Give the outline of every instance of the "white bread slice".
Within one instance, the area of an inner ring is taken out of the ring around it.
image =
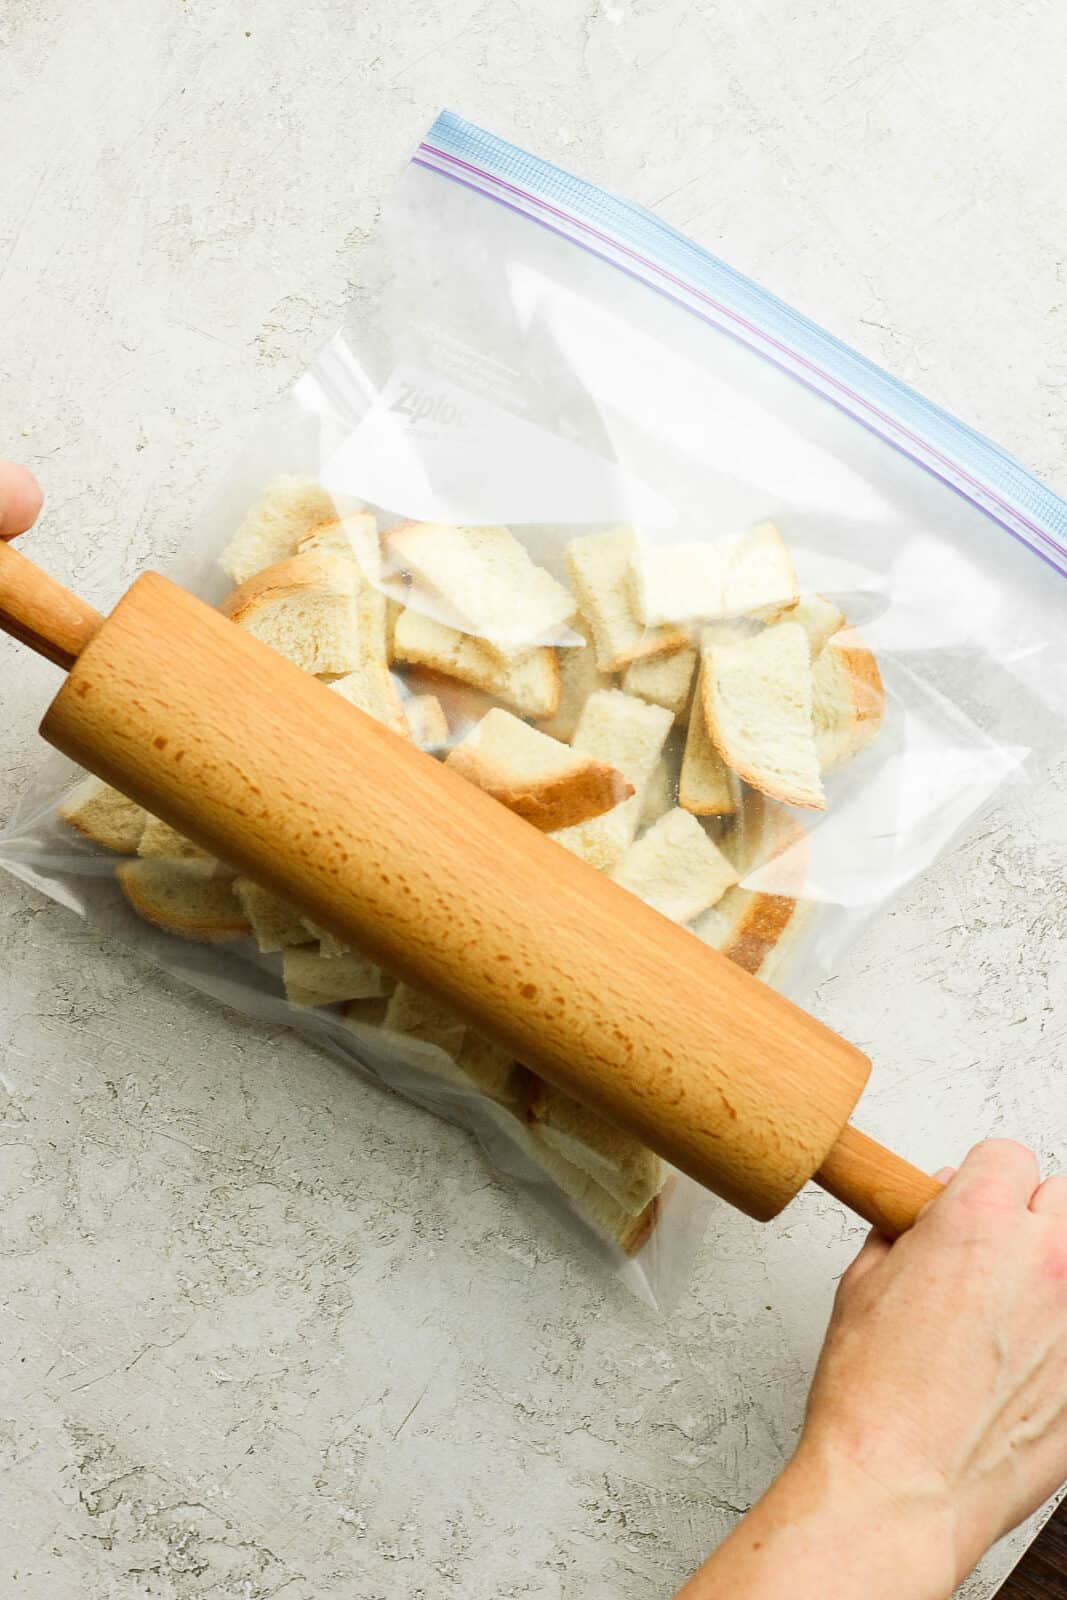
[[[399,982],[388,1006],[382,1023],[387,1029],[438,1046],[448,1061],[418,1062],[423,1069],[452,1084],[472,1090],[502,1104],[517,1103],[520,1092],[525,1096],[524,1075],[511,1054],[491,1042],[461,1021],[447,1004],[411,985]]]
[[[324,959],[332,959],[350,954],[354,948],[310,919],[302,916],[301,920],[306,931],[310,938],[318,942],[318,955]]]
[[[387,662],[391,663],[395,658],[395,630],[398,619],[404,609],[402,603],[390,597],[386,597],[385,608],[385,633],[386,655]]]
[[[456,1063],[457,1067],[476,1090],[500,1103],[518,1105],[520,1096],[525,1097],[525,1072],[515,1061],[513,1056],[472,1029],[468,1027]]]
[[[452,742],[466,735],[494,704],[494,699],[489,693],[428,666],[398,662],[393,669],[402,675],[403,688],[409,697],[432,696],[438,700],[449,730],[449,738]],[[497,658],[498,664],[504,658]]]
[[[364,576],[373,584],[382,580],[383,566],[376,516],[365,509],[337,518],[336,516],[314,527],[298,541],[297,553],[324,550],[342,554],[358,563]]]
[[[632,528],[620,527],[604,533],[577,537],[566,549],[567,568],[578,605],[592,632],[597,666],[602,673],[614,673],[641,659],[680,650],[689,643],[689,631],[675,627],[658,628],[646,626],[636,613],[631,590],[631,565],[637,546]]]
[[[672,653],[636,661],[626,669],[621,685],[624,691],[670,710],[677,721],[683,718],[690,703],[695,669],[698,657],[696,649],[689,644]]]
[[[571,742],[586,701],[594,691],[614,686],[613,675],[600,672],[597,666],[595,649],[589,641],[579,646],[563,646],[558,651],[561,686],[559,705],[554,717],[540,723],[541,730],[553,738],[566,742]],[[568,620],[569,629],[590,639],[591,625],[578,613],[574,613]]]
[[[811,905],[803,897],[808,867],[807,835],[803,827],[788,811],[753,790],[746,795],[743,812],[731,834],[723,841],[742,879],[757,868],[780,858],[774,893],[732,886],[717,904],[691,924],[691,932],[749,972],[770,982],[793,949],[810,913]]]
[[[263,953],[275,953],[288,947],[308,944],[311,936],[298,912],[286,902],[272,892],[247,879],[239,878],[233,884],[234,892],[250,924],[259,949]]]
[[[737,871],[704,831],[700,821],[679,806],[664,814],[625,854],[612,873],[613,879],[675,922],[687,923],[717,902],[737,880]]]
[[[659,1221],[665,1196],[663,1192],[653,1197],[636,1217],[619,1205],[612,1195],[585,1172],[534,1135],[530,1137],[530,1154],[554,1181],[569,1201],[578,1217],[595,1233],[618,1247],[627,1256],[635,1256],[648,1242]]]
[[[360,571],[361,580],[357,592],[358,631],[363,661],[388,662],[390,648],[389,608],[392,603],[377,589],[384,571],[376,519],[372,513],[364,510],[320,526],[304,537],[298,547],[299,553],[330,552],[354,559]]]
[[[712,540],[684,542],[673,545],[634,547],[631,562],[630,591],[636,613],[646,626],[677,624],[697,619],[711,621],[745,616],[765,621],[794,605],[798,595],[796,574],[789,551],[774,525],[766,521],[742,533]]]
[[[465,526],[411,522],[394,527],[386,536],[390,561],[413,578],[415,589],[443,603],[459,629],[488,642],[503,654],[514,654],[557,639],[573,609],[573,597],[545,569],[535,564],[508,528],[500,526]]]
[[[801,596],[796,605],[788,612],[788,621],[801,624],[808,636],[811,658],[814,662],[831,636],[846,625],[846,619],[834,604],[816,592],[810,591]]]
[[[365,1027],[380,1028],[383,1024],[388,1001],[384,999],[363,999],[345,1002],[342,1012],[342,1023],[356,1032]]]
[[[112,851],[129,855],[135,854],[149,816],[149,812],[95,776],[87,776],[58,806],[58,815],[67,824],[92,842]]]
[[[450,736],[449,723],[439,699],[433,694],[425,693],[411,696],[403,702],[403,712],[412,741],[425,751],[439,750],[447,744]]]
[[[596,1236],[620,1249],[628,1256],[636,1255],[649,1240],[661,1216],[668,1186],[652,1199],[640,1214],[633,1216],[617,1203],[588,1173],[569,1161],[516,1117],[511,1110],[487,1104],[486,1111],[525,1157],[548,1176],[566,1198],[573,1212]]]
[[[668,1172],[665,1162],[632,1136],[617,1128],[561,1090],[529,1074],[526,1110],[534,1135],[593,1178],[629,1214],[638,1215],[663,1186]]]
[[[406,739],[410,736],[402,700],[384,658],[364,663],[348,674],[331,682],[330,688],[368,715]]]
[[[633,795],[603,815],[552,834],[556,841],[600,870],[611,871],[633,841],[638,826],[646,790],[674,723],[670,712],[615,689],[596,691],[586,703],[572,742],[572,749],[614,767],[633,787]]]
[[[730,815],[736,811],[738,784],[718,753],[708,731],[703,688],[703,666],[701,666],[689,722],[679,782],[678,798],[680,806],[697,816]]]
[[[314,528],[336,518],[336,507],[331,495],[313,478],[304,476],[281,476],[271,482],[249,510],[220,558],[222,568],[236,584],[242,584],[254,574],[295,554],[301,538]]]
[[[521,714],[537,718],[554,715],[559,705],[561,679],[555,650],[541,646],[512,657],[504,657],[483,641],[441,624],[407,607],[397,620],[394,637],[394,659],[431,668],[502,700]]]
[[[502,1103],[516,1101],[523,1074],[510,1053],[494,1044],[461,1021],[446,1003],[412,985],[398,983],[386,1009],[382,1025],[391,1031],[435,1045],[448,1057],[450,1065],[435,1063],[432,1069],[424,1063],[419,1064],[451,1083],[470,1088]]]
[[[539,829],[549,832],[604,814],[634,793],[633,787],[612,766],[571,749],[501,709],[493,707],[444,763]]]
[[[398,982],[389,1001],[384,1026],[392,1031],[418,1038],[435,1045],[454,1058],[458,1057],[462,1048],[467,1030],[466,1025],[447,1004],[431,994],[405,982]]]
[[[119,885],[133,909],[144,918],[167,932],[200,942],[220,942],[245,938],[251,930],[249,921],[234,892],[231,878],[217,875],[217,862],[196,860],[176,861],[156,859],[139,859],[122,863],[115,869]]]
[[[639,818],[639,826],[648,827],[669,811],[675,805],[671,764],[665,755],[660,757],[646,787]]]
[[[834,770],[856,756],[874,740],[880,729],[884,715],[885,693],[876,659],[856,629],[847,627],[833,635],[816,658],[813,668],[813,710],[816,748],[823,772]]]
[[[141,857],[171,860],[189,860],[210,861],[214,859],[211,854],[194,843],[161,819],[149,815],[142,832],[137,852]]]
[[[724,580],[722,617],[727,618],[745,617],[769,622],[787,612],[797,603],[799,591],[796,571],[788,548],[774,524],[767,520],[736,536],[728,551]]]
[[[720,540],[714,541],[690,541],[664,546],[633,544],[627,574],[628,591],[634,613],[645,626],[688,623],[697,618],[718,618],[722,615],[724,563]]]
[[[364,577],[357,594],[359,653],[362,662],[375,661],[388,665],[387,601],[385,596]]]
[[[705,630],[703,652],[703,701],[708,730],[718,751],[727,765],[751,786],[787,804],[825,810],[812,722],[812,674],[807,634],[800,625],[784,621],[743,639],[732,635],[724,639],[712,629]]]
[[[381,969],[361,954],[352,951],[332,959],[323,957],[317,950],[308,948],[286,948],[283,953],[283,979],[288,1000],[297,1007],[311,1007],[352,1000],[382,998],[390,993],[392,982]]]
[[[370,660],[385,660],[384,599],[364,578],[357,564],[336,550],[318,550],[302,553],[257,573],[229,595],[220,608],[223,614],[308,672],[325,675],[344,675]]]
[[[751,789],[745,791],[738,814],[722,837],[721,848],[735,866],[742,879],[772,861],[778,862],[774,875],[777,892],[793,897],[802,894],[807,882],[809,863],[808,835],[804,825],[788,808],[759,792]]]
[[[728,891],[721,901],[690,926],[691,930],[704,942],[753,975],[768,983],[772,982],[793,949],[810,910],[807,902],[788,897],[758,893],[736,888]]]
[[[536,1151],[536,1159],[554,1179],[570,1202],[580,1220],[600,1236],[616,1246],[628,1257],[636,1256],[647,1244],[658,1224],[663,1210],[668,1185],[648,1203],[641,1213],[633,1217],[612,1198],[602,1187],[556,1153],[547,1151],[542,1144]]]

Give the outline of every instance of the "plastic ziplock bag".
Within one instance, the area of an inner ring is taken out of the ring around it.
[[[862,923],[926,868],[1007,783],[1024,781],[1062,747],[1067,706],[1067,651],[1055,614],[1067,565],[1067,507],[1014,461],[648,214],[446,113],[419,147],[363,260],[363,286],[342,327],[268,419],[193,532],[178,579],[217,603],[242,579],[233,615],[441,758],[461,746],[461,770],[536,821],[717,948],[803,1001]],[[239,902],[224,867],[192,859],[166,830],[130,835],[72,786],[72,768],[52,757],[0,837],[0,864],[210,993],[247,1012],[298,1027],[378,1080],[469,1126],[501,1168],[537,1186],[647,1298],[668,1299],[688,1271],[710,1197],[507,1060],[454,1018],[331,944],[247,885]],[[290,584],[282,605],[257,570],[294,558],[309,582]],[[624,785],[590,803],[576,772]]]

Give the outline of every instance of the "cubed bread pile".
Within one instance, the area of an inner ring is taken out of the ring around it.
[[[405,523],[383,532],[369,509],[341,515],[317,481],[289,476],[273,482],[236,531],[221,560],[235,586],[222,612],[397,734],[446,761],[452,770],[753,974],[771,978],[803,926],[806,832],[791,808],[826,809],[824,776],[858,755],[878,733],[885,700],[875,657],[830,601],[800,592],[789,550],[770,522],[726,538],[665,546],[642,545],[628,527],[576,537],[566,549],[567,584],[536,563],[508,528]],[[484,1040],[438,1000],[394,979],[264,887],[235,875],[161,821],[95,779],[87,779],[60,808],[63,820],[93,842],[126,858],[117,867],[118,883],[134,911],[171,934],[212,943],[252,938],[262,953],[279,957],[284,994],[293,1007],[339,1006],[355,1032],[374,1025],[437,1048],[417,1054],[420,1068],[483,1098],[486,1110],[562,1190],[590,1227],[628,1252],[640,1248],[656,1224],[669,1174],[660,1159]],[[744,879],[773,860],[775,892],[745,889]],[[449,727],[457,694],[466,708],[463,728]]]

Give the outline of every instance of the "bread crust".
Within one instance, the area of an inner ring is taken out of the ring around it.
[[[747,641],[717,647],[714,638],[705,642],[702,693],[707,729],[715,746],[727,766],[752,787],[783,803],[807,809],[826,810],[826,799],[818,779],[818,763],[815,750],[814,727],[810,726],[811,760],[815,770],[813,783],[787,781],[780,777],[772,777],[751,734],[747,748],[732,737],[728,726],[725,699],[720,700],[716,655],[721,648],[723,655],[759,645],[773,631],[769,629]],[[804,645],[804,673],[811,673],[806,636],[798,624],[781,623],[777,626],[783,629],[792,626]]]
[[[145,827],[149,820],[149,813],[115,789],[94,778],[87,778],[58,806],[58,815],[69,827],[94,844],[119,854],[130,855],[136,854]],[[116,812],[118,816],[102,814]]]
[[[448,755],[446,764],[540,830],[550,832],[602,815],[634,793],[633,785],[608,764],[590,760],[569,770],[540,777],[523,778],[497,762],[473,745],[459,745]]]
[[[503,657],[485,642],[406,608],[397,619],[392,650],[396,660],[431,669],[454,683],[464,683],[501,701],[528,717],[545,718],[554,716],[559,708],[561,681],[557,652],[551,647],[536,647],[515,657]],[[539,684],[523,683],[522,674],[530,667],[536,668],[540,678]]]
[[[361,582],[358,567],[351,559],[336,551],[324,549],[304,551],[258,571],[240,584],[224,599],[219,608],[224,616],[239,623],[263,603],[308,592],[328,592],[354,596]]]
[[[165,931],[199,942],[212,943],[241,939],[251,934],[251,925],[236,897],[230,879],[214,876],[214,863],[164,861],[149,858],[121,863],[116,870],[118,882],[132,908],[146,920]],[[180,874],[188,874],[190,887],[198,887],[203,904],[183,910],[180,901]]]
[[[848,626],[833,634],[814,663],[814,678],[816,690],[815,715],[815,736],[823,770],[831,771],[847,763],[873,742],[881,728],[885,707],[885,691],[877,661],[858,629]],[[828,706],[820,693],[821,679],[833,671],[835,703]]]

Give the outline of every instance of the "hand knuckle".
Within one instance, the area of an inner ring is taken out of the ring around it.
[[[976,1152],[993,1158],[999,1163],[1022,1159],[1033,1160],[1033,1154],[1029,1147],[1014,1138],[994,1137],[981,1142],[976,1148]]]

